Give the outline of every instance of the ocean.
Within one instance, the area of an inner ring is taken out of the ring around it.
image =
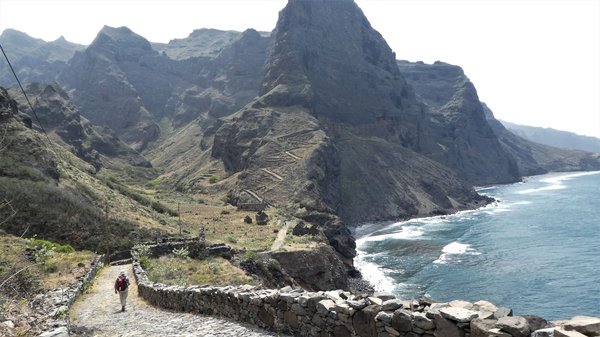
[[[578,172],[574,173],[555,173],[527,178],[520,183],[482,188],[477,190],[499,201],[480,209],[451,215],[416,219],[402,222],[368,224],[358,227],[355,233],[358,253],[355,264],[362,274],[380,291],[391,292],[403,299],[416,299],[425,295],[439,302],[460,299],[470,301],[487,300],[499,306],[512,308],[516,315],[537,315],[549,320],[566,319],[576,315],[600,316],[600,172]]]

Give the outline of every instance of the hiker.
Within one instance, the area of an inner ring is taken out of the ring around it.
[[[128,289],[129,281],[124,270],[121,270],[115,282],[114,288],[115,292],[115,294],[118,293],[120,297],[121,307],[122,305],[122,310],[120,311],[125,311],[126,302],[128,294]]]

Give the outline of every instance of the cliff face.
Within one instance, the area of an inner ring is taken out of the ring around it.
[[[422,153],[446,166],[453,168],[460,176],[473,184],[481,185],[495,183],[504,183],[515,182],[521,178],[515,160],[502,147],[492,129],[487,123],[485,113],[478,97],[475,87],[465,75],[460,67],[440,62],[429,65],[421,62],[413,63],[405,61],[398,61],[398,66],[401,73],[414,89],[417,95],[427,106],[433,121],[430,125],[430,139],[428,143],[422,146]]]
[[[423,148],[423,152],[429,157],[454,169],[459,175],[475,184],[484,184],[510,182],[522,176],[541,174],[553,171],[592,170],[599,166],[598,155],[577,151],[556,148],[526,140],[508,131],[500,122],[495,119],[492,112],[484,103],[480,102],[474,86],[465,75],[460,67],[437,61],[433,65],[420,62],[397,61],[400,71],[420,99],[424,102],[435,121],[431,138],[438,147]]]
[[[361,222],[448,212],[485,202],[485,198],[477,196],[469,186],[451,170],[419,153],[431,129],[425,108],[417,99],[397,68],[394,54],[379,33],[375,31],[353,1],[321,1],[293,0],[281,11],[266,64],[260,97],[237,113],[223,120],[215,127],[211,155],[222,162],[226,170],[236,178],[236,191],[250,189],[278,204],[283,204],[299,216],[324,224],[333,222],[337,214],[343,222],[357,224]]]
[[[281,13],[274,35],[274,41],[267,64],[261,92],[266,103],[272,105],[302,105],[319,118],[362,128],[366,125],[370,127],[369,133],[377,133],[384,137],[393,132],[398,137],[403,130],[407,134],[402,138],[407,141],[415,138],[408,135],[415,132],[415,124],[421,111],[395,64],[395,56],[381,35],[373,29],[365,16],[353,1],[308,1],[297,0],[291,1]]]
[[[217,44],[220,48],[218,52],[208,52],[202,47],[217,48],[208,42],[215,31],[197,31],[187,39],[179,40],[167,45],[157,45],[162,52],[157,52],[148,41],[125,27],[118,28],[104,27],[90,46],[83,52],[77,53],[70,62],[68,68],[60,74],[58,80],[73,91],[73,98],[83,113],[94,123],[110,127],[118,136],[135,149],[142,150],[168,131],[158,126],[172,125],[176,128],[184,126],[198,117],[208,124],[218,118],[234,112],[256,96],[260,82],[268,39],[252,29],[236,35],[226,34],[229,38]]]
[[[102,167],[111,166],[118,162],[138,166],[149,167],[150,163],[144,158],[117,138],[108,130],[94,125],[80,115],[79,110],[72,104],[68,95],[57,83],[47,84],[32,83],[25,88],[30,99],[35,97],[36,103],[35,107],[37,116],[52,140],[57,142],[74,154],[92,165],[98,170]],[[29,107],[20,91],[12,88],[8,93],[18,101],[20,112],[30,115],[29,118],[37,125],[37,121],[32,115]]]
[[[104,27],[93,42],[85,51],[76,53],[69,63],[69,67],[59,77],[60,82],[73,89],[73,99],[89,120],[96,124],[107,126],[114,130],[120,138],[135,149],[139,150],[145,148],[148,143],[158,138],[159,134],[159,129],[136,89],[128,78],[125,69],[134,68],[131,72],[138,74],[144,60],[155,55],[148,41],[134,34],[127,28],[116,29],[108,27]]]

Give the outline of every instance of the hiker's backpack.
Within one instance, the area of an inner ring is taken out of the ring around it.
[[[123,291],[127,289],[128,287],[128,281],[126,277],[121,278],[120,276],[117,280],[117,288],[119,291]]]

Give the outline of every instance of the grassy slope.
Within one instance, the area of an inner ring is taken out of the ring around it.
[[[36,260],[29,256],[31,249],[35,249],[37,242],[5,234],[0,234],[0,286],[0,316],[3,320],[8,320],[14,323],[15,327],[12,332],[19,336],[37,336],[41,331],[36,320],[31,318],[36,315],[32,312],[32,301],[36,300],[35,295],[42,291],[60,288],[64,288],[85,274],[86,268],[90,268],[94,254],[88,251],[56,252]],[[0,329],[0,335],[13,335],[3,325]]]
[[[144,205],[128,196],[120,190],[109,187],[101,175],[92,175],[93,171],[89,165],[57,145],[49,145],[48,141],[39,133],[26,127],[14,118],[0,123],[0,128],[5,136],[0,154],[0,200],[10,201],[12,207],[16,210],[16,214],[6,222],[0,228],[14,234],[29,236],[36,234],[40,237],[51,239],[58,242],[71,244],[75,247],[99,251],[104,249],[104,234],[108,235],[108,244],[113,250],[128,247],[137,241],[153,237],[162,232],[174,231],[173,227],[167,225],[174,222],[168,214],[160,214],[149,205]],[[4,206],[0,211],[0,219],[8,218],[11,210]],[[106,221],[106,208],[110,212]]]

